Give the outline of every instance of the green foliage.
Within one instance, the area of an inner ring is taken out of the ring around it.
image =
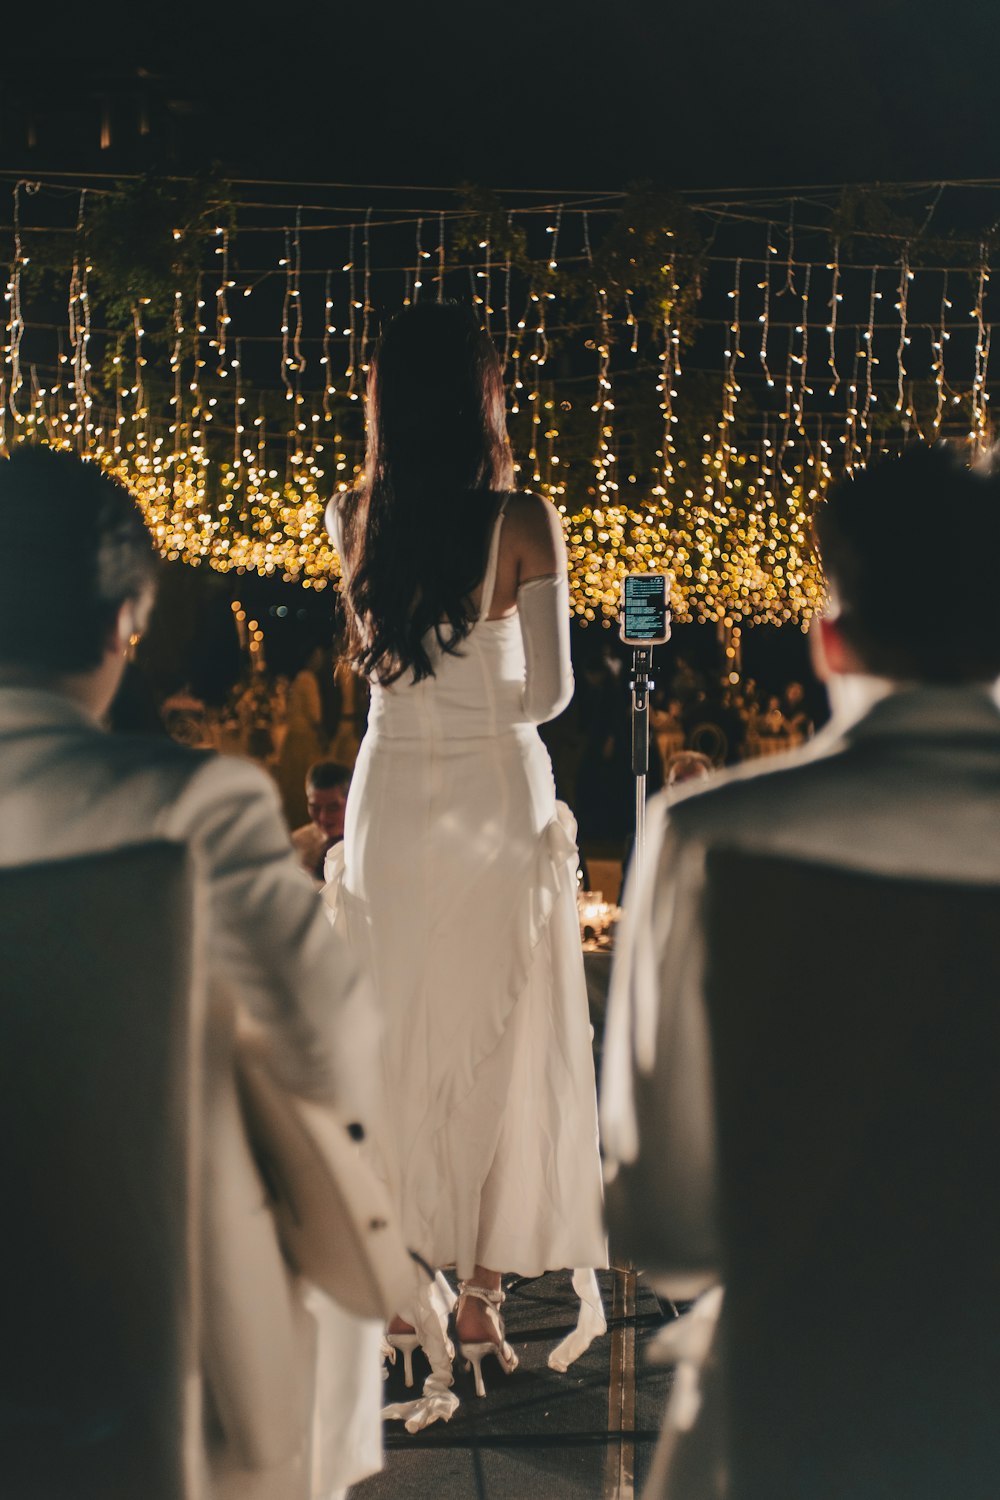
[[[529,255],[526,234],[516,223],[513,215],[494,192],[468,183],[459,184],[459,199],[463,215],[456,226],[452,243],[459,250],[478,258],[480,244],[487,241],[494,264],[510,261],[512,267],[522,271],[530,271],[533,263]]]
[[[934,211],[934,202],[923,209],[920,219],[902,208],[903,199],[912,199],[912,190],[879,184],[844,186],[832,216],[829,232],[839,243],[844,259],[872,260],[891,263],[905,254],[911,267],[942,264],[957,268],[966,266],[971,270],[979,264],[982,250],[988,255],[1000,238],[996,224],[972,240],[950,228],[946,233],[929,233]]]
[[[643,184],[632,185],[612,228],[603,236],[593,262],[598,281],[615,297],[630,296],[638,312],[658,323],[668,321],[680,328],[683,341],[689,341],[697,327],[694,312],[698,300],[707,247],[691,209],[678,197]]]
[[[90,206],[85,221],[87,254],[91,263],[94,291],[102,301],[109,323],[130,326],[133,308],[142,303],[149,321],[166,320],[172,315],[175,291],[181,290],[186,301],[195,296],[208,242],[217,240],[216,229],[234,227],[234,211],[229,190],[214,174],[180,182],[147,176],[117,186],[114,192]]]

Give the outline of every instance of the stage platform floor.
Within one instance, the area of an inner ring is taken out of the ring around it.
[[[547,1369],[546,1356],[575,1323],[577,1306],[567,1273],[551,1273],[534,1280],[509,1279],[505,1309],[507,1336],[519,1356],[519,1368],[506,1377],[492,1358],[484,1365],[487,1398],[476,1398],[472,1377],[456,1360],[456,1391],[461,1403],[451,1420],[410,1436],[400,1423],[386,1424],[386,1469],[349,1491],[350,1500],[630,1500],[640,1496],[658,1435],[670,1383],[670,1371],[645,1365],[642,1347],[673,1314],[631,1270],[617,1268],[599,1275],[609,1332],[563,1375]],[[400,1357],[385,1384],[386,1402],[407,1400]],[[428,1368],[419,1351],[414,1360],[418,1386]]]

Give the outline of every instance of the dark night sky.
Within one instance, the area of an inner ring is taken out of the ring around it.
[[[636,178],[684,188],[1000,175],[994,125],[1000,6],[944,7],[939,0],[768,0],[692,4],[661,0],[515,0],[503,6],[375,0],[190,4],[153,11],[102,7],[71,42],[47,25],[26,40],[19,67],[6,70],[6,87],[50,102],[89,75],[127,77],[139,64],[153,73],[162,98],[195,106],[185,117],[173,111],[179,151],[172,165],[185,171],[216,158],[231,175],[448,186],[465,179],[496,187],[619,188]]]

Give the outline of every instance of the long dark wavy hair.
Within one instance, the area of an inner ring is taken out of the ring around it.
[[[362,675],[388,685],[408,673],[415,682],[434,674],[425,638],[432,629],[442,650],[456,652],[477,619],[470,598],[483,577],[499,494],[512,488],[513,467],[506,427],[502,369],[494,346],[468,309],[449,303],[423,303],[402,311],[386,328],[374,356],[368,386],[365,480],[341,502],[347,624],[346,657]]]

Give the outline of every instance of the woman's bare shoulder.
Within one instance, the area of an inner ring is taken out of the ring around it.
[[[506,508],[506,516],[512,530],[527,542],[534,542],[539,545],[551,544],[552,538],[562,538],[562,526],[560,514],[554,505],[543,497],[530,491],[521,491],[511,495]]]
[[[520,574],[522,579],[558,571],[565,565],[565,547],[560,514],[551,502],[532,492],[522,491],[511,495],[507,503],[505,528],[509,533],[509,542],[517,551],[521,565]]]

